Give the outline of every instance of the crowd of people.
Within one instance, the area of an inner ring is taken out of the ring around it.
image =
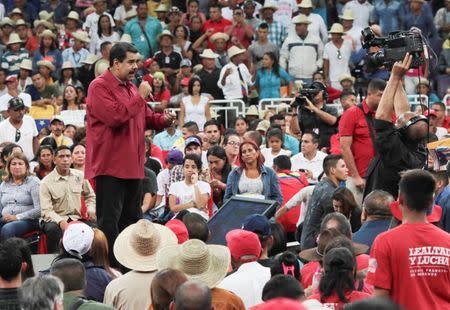
[[[46,1],[0,0],[0,305],[0,309],[200,309],[450,309],[450,164],[448,160],[450,118],[447,114],[450,90],[450,0],[428,0],[295,0],[179,0],[143,1],[121,0]],[[383,46],[364,46],[362,30],[369,27],[377,39],[401,29],[421,36],[425,51],[422,55],[408,54],[394,64],[374,65],[367,54],[383,51]],[[222,208],[232,208],[240,222],[224,232],[225,244],[210,244],[215,232],[207,223]],[[272,214],[242,215],[230,199],[243,197],[255,203],[268,200],[276,206]],[[33,268],[33,254],[53,254],[53,262],[41,270]],[[257,102],[271,99],[284,101],[267,107]],[[242,103],[238,115],[230,109],[232,101]],[[419,56],[424,60],[418,67],[411,65]]]

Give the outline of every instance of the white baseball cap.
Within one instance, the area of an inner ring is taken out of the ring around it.
[[[62,241],[65,251],[71,255],[80,258],[90,250],[94,237],[94,230],[86,224],[79,221],[75,221],[70,223],[64,233]]]

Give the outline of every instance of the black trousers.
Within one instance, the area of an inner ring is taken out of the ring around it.
[[[109,254],[110,262],[113,266],[118,267],[117,261],[115,259],[113,251],[114,242],[121,231],[128,226],[135,223],[142,218],[142,212],[141,208],[142,200],[142,180],[138,179],[122,179],[110,176],[98,176],[96,179],[96,207],[97,223],[99,227],[105,234],[108,240],[109,246]]]
[[[42,229],[44,232],[46,236],[47,251],[50,254],[58,253],[59,249],[59,243],[61,239],[62,235],[62,231],[59,225],[55,222],[44,222],[40,225],[42,225]]]

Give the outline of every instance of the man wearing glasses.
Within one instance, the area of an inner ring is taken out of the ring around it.
[[[37,137],[38,133],[35,121],[29,116],[25,114],[26,108],[22,99],[18,97],[13,97],[8,102],[8,118],[0,123],[0,143],[5,142],[12,142],[22,147],[24,154],[27,156],[28,160],[32,160],[39,146],[39,143]]]

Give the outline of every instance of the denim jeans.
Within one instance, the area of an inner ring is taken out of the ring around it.
[[[31,231],[39,229],[39,224],[37,219],[35,220],[19,220],[11,222],[5,222],[2,220],[0,220],[0,226],[1,230],[0,235],[0,240],[5,240],[12,237],[19,237],[22,235]]]

